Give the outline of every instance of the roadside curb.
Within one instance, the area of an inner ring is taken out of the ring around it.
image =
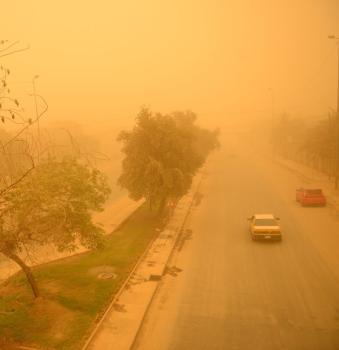
[[[327,206],[332,208],[336,213],[339,213],[339,193],[336,189],[331,186],[332,185],[330,181],[326,179],[326,174],[322,173],[317,175],[325,178],[321,178],[307,174],[303,171],[297,168],[298,164],[297,162],[296,167],[287,163],[295,162],[283,158],[279,156],[279,158],[275,158],[271,156],[267,156],[271,161],[275,163],[293,173],[297,175],[310,182],[315,182],[313,183],[319,182],[326,191],[327,202]],[[312,169],[309,170],[312,171]]]
[[[285,168],[291,172],[307,180],[308,181],[320,181],[311,176],[306,174],[300,170],[292,167],[291,165],[285,163],[288,161],[280,157],[279,158],[271,156],[267,156],[271,161]]]

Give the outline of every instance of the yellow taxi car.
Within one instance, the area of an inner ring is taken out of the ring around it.
[[[250,221],[250,229],[251,235],[253,240],[282,240],[281,228],[279,223],[279,219],[272,214],[255,214],[251,217],[247,219]]]

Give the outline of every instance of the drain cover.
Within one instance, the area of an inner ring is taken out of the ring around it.
[[[116,278],[116,274],[108,272],[104,272],[102,273],[101,273],[97,276],[99,280],[100,279],[104,280],[109,279],[114,279]]]

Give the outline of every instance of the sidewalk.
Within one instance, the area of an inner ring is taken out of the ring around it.
[[[144,201],[135,202],[126,196],[121,198],[117,201],[107,206],[104,211],[95,215],[94,220],[95,223],[100,223],[106,234],[110,234],[120,226]],[[74,255],[87,251],[85,247],[81,246],[73,252],[60,252],[52,245],[34,247],[30,249],[32,252],[31,257],[24,253],[20,254],[30,266],[33,266]],[[10,260],[1,255],[0,256],[0,282],[6,279],[15,273],[20,270],[19,266]]]
[[[166,229],[155,239],[130,276],[125,285],[117,295],[85,345],[82,350],[94,350],[111,349],[128,350],[132,346],[141,324],[158,286],[162,276],[166,273],[166,267],[168,262],[187,217],[194,202],[195,195],[198,190],[202,174],[199,174],[196,178],[189,193],[181,199],[175,209],[172,217],[167,225]]]
[[[304,178],[311,185],[308,187],[318,188],[322,189],[327,199],[328,204],[339,212],[339,191],[335,189],[334,184],[334,180],[329,178],[326,174],[304,165],[288,159],[278,156],[269,158],[273,161]]]

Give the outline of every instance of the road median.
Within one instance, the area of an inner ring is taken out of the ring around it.
[[[131,348],[134,342],[149,306],[156,291],[160,281],[166,270],[167,264],[179,238],[183,230],[186,219],[194,202],[195,195],[198,189],[201,179],[202,171],[196,177],[189,193],[180,200],[171,218],[166,227],[152,243],[129,277],[124,286],[106,312],[99,325],[93,332],[82,350],[97,350],[114,348],[121,350],[127,350]]]

